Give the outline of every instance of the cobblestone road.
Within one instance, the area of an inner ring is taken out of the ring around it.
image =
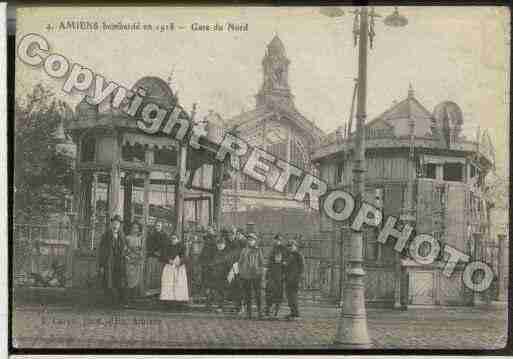
[[[302,320],[297,321],[249,321],[225,314],[193,312],[187,313],[172,313],[164,311],[135,310],[112,311],[93,309],[80,309],[68,307],[49,307],[26,306],[17,308],[13,314],[13,345],[19,348],[231,348],[330,348],[336,331],[337,311],[332,308],[304,308]],[[406,312],[399,312],[391,310],[369,310],[369,329],[374,348],[431,349],[498,349],[506,346],[507,316],[505,308],[434,308],[430,309],[411,309]]]

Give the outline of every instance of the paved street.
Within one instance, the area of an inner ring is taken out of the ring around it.
[[[23,305],[13,312],[13,344],[20,348],[233,348],[329,348],[336,331],[336,319],[337,311],[333,308],[303,308],[302,320],[297,321],[248,321],[229,314],[218,314],[195,311],[184,313],[173,313],[162,310],[136,310],[110,311],[84,307]],[[404,312],[380,309],[369,309],[369,328],[374,348],[431,349],[496,349],[504,347],[506,343],[507,318],[505,308],[417,308]],[[285,307],[281,314],[288,313]]]

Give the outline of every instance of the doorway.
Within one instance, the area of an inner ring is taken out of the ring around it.
[[[411,271],[409,277],[409,304],[416,305],[435,305],[435,279],[434,277],[435,273],[431,271]]]

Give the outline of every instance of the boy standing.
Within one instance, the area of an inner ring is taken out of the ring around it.
[[[285,286],[288,303],[290,309],[290,313],[285,319],[297,319],[300,317],[298,307],[298,293],[299,285],[304,269],[304,261],[302,256],[299,252],[297,242],[293,240],[288,243],[289,251],[285,264]]]
[[[245,295],[245,299],[247,311],[247,319],[252,319],[252,294],[254,291],[257,306],[258,318],[262,319],[261,304],[261,292],[260,292],[262,280],[262,276],[264,269],[264,258],[262,249],[257,246],[257,238],[255,234],[251,233],[249,236],[247,247],[242,250],[239,260],[240,275],[242,282]]]

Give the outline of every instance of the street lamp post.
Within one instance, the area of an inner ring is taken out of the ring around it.
[[[362,231],[351,230],[350,249],[348,257],[349,267],[343,293],[343,305],[336,336],[334,343],[340,347],[367,349],[371,344],[367,326],[367,317],[365,305],[364,279],[365,273],[363,266],[363,238]],[[354,11],[355,17],[354,30],[355,42],[359,39],[357,104],[356,123],[356,130],[354,138],[353,173],[353,193],[357,207],[361,205],[365,191],[365,181],[364,174],[366,170],[365,159],[365,129],[367,86],[367,77],[368,39],[372,48],[374,36],[374,18],[378,16],[372,8],[369,14],[367,7],[362,7]],[[396,8],[393,14],[385,18],[385,24],[391,26],[403,26],[407,24],[407,20],[399,14]],[[322,8],[321,13],[330,17],[338,17],[343,15],[343,10],[335,8]]]
[[[343,294],[343,306],[335,340],[335,344],[343,346],[365,348],[369,347],[371,342],[368,333],[364,289],[364,280],[365,272],[363,268],[363,237],[361,231],[351,230],[350,249],[348,258],[349,266]],[[363,7],[355,17],[355,22],[360,15],[360,23],[359,32],[355,33],[359,39],[358,78],[356,124],[356,131],[354,139],[353,172],[353,192],[357,207],[361,202],[365,187],[364,177],[365,167],[365,146],[364,125],[366,114],[367,64],[367,55],[368,13],[367,8]]]

